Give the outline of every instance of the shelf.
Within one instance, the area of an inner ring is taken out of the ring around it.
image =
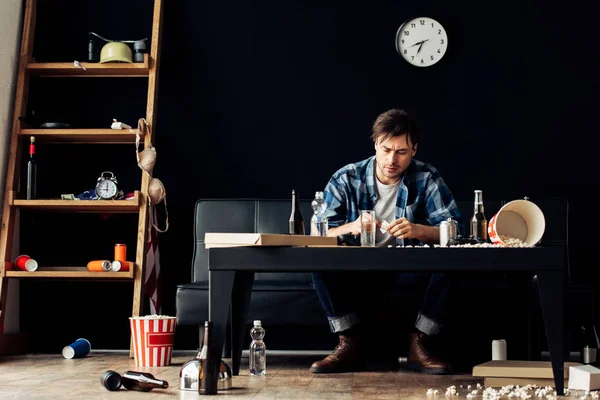
[[[17,207],[30,209],[52,211],[76,212],[99,213],[137,213],[139,210],[140,198],[139,191],[136,191],[133,200],[73,200],[43,199],[29,200],[17,199],[13,200],[12,205]]]
[[[56,267],[39,267],[38,270],[32,272],[16,270],[7,270],[5,273],[6,277],[27,279],[44,278],[61,278],[84,279],[88,279],[101,280],[105,279],[114,280],[131,280],[134,276],[134,272],[133,267],[130,271],[118,272],[91,272],[85,267],[54,266]]]
[[[44,63],[32,62],[27,65],[27,71],[33,76],[58,77],[148,77],[150,72],[149,61],[148,55],[144,54],[144,62],[138,63],[106,63],[102,64],[98,63],[79,62],[86,70],[74,65],[74,62],[52,62]]]
[[[131,143],[135,143],[136,133],[137,129],[46,129],[22,129],[19,135],[26,136],[35,136],[37,142],[49,143],[98,144]]]

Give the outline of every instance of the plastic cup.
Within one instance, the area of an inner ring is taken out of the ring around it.
[[[38,269],[38,265],[37,261],[31,258],[30,256],[26,255],[21,255],[16,258],[15,264],[19,270],[32,272],[37,270]]]
[[[64,358],[68,359],[85,357],[89,353],[91,349],[91,345],[89,341],[80,337],[79,339],[69,345],[64,347],[62,351],[62,354]]]

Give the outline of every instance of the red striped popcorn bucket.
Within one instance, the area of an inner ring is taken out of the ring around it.
[[[130,325],[133,345],[135,364],[138,367],[156,367],[167,366],[171,364],[172,355],[176,322],[176,317],[153,315],[148,316],[130,317]]]
[[[506,246],[505,242],[506,238],[515,238],[531,246],[537,245],[541,240],[545,231],[545,218],[543,213],[537,205],[526,199],[524,200],[514,200],[504,205],[491,219],[488,224],[488,237],[492,243]]]

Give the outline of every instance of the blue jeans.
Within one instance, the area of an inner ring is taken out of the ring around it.
[[[427,285],[423,301],[415,323],[417,329],[429,335],[436,335],[442,326],[442,322],[446,311],[445,305],[450,289],[451,282],[447,274],[439,273],[432,274],[422,273],[354,272],[316,272],[312,274],[314,286],[327,317],[332,332],[340,332],[348,329],[360,322],[357,309],[365,294],[369,296],[368,291],[373,289],[380,293],[390,293],[393,285]]]

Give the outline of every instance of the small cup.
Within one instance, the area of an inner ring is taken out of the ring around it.
[[[361,246],[366,247],[375,247],[376,243],[376,216],[374,210],[362,210],[360,215],[361,225]]]
[[[30,256],[26,255],[19,255],[14,263],[19,270],[32,272],[37,270],[38,269],[38,265],[37,261],[31,258]]]
[[[91,345],[89,341],[80,337],[79,339],[69,345],[64,347],[62,351],[62,354],[64,358],[68,359],[85,357],[89,353],[91,349]]]

